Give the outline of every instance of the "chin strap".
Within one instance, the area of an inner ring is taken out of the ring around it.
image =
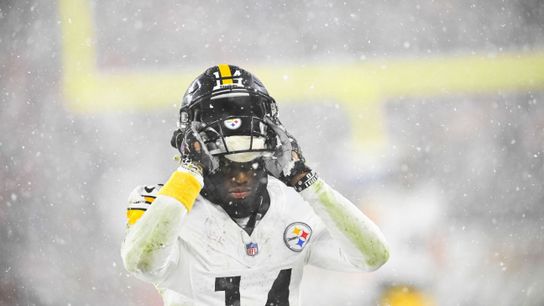
[[[248,234],[249,235],[251,235],[252,231],[253,231],[258,220],[260,220],[269,208],[270,200],[268,193],[268,192],[265,191],[264,195],[260,195],[260,202],[254,213],[251,215],[244,229]]]

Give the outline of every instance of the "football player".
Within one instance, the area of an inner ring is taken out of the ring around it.
[[[385,240],[378,227],[353,204],[324,182],[307,164],[296,141],[286,130],[279,120],[276,103],[259,80],[249,72],[237,66],[222,64],[208,69],[194,80],[183,97],[177,129],[174,133],[171,143],[181,154],[180,165],[164,184],[142,186],[135,189],[129,198],[127,232],[121,250],[124,267],[137,277],[154,284],[162,294],[165,305],[298,305],[300,284],[304,265],[309,264],[336,271],[373,271],[388,261],[389,253]]]

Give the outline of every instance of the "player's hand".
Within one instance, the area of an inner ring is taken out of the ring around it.
[[[194,121],[186,131],[173,139],[174,144],[178,149],[182,156],[182,162],[186,164],[191,162],[201,168],[201,174],[212,173],[218,168],[219,164],[218,159],[210,154],[202,138],[198,132],[201,123]]]
[[[265,159],[266,168],[270,174],[279,179],[288,186],[293,186],[312,170],[305,164],[305,159],[302,154],[301,150],[295,138],[289,134],[281,123],[272,121],[268,116],[265,121],[273,130],[280,140],[280,145],[272,157]]]

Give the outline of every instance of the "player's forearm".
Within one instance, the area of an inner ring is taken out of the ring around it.
[[[202,177],[183,169],[178,169],[161,189],[153,204],[137,222],[130,227],[122,247],[122,257],[126,269],[145,278],[153,279],[162,274],[167,267],[171,259],[171,254],[176,251],[176,240],[179,236],[180,228],[183,219],[191,208],[203,185]]]
[[[121,250],[122,258],[126,269],[130,272],[151,278],[160,274],[165,265],[167,259],[175,246],[175,241],[179,234],[179,227],[183,218],[187,212],[186,208],[173,199],[166,196],[158,196],[151,207],[145,213],[128,231]]]
[[[349,256],[353,265],[368,270],[373,270],[378,268],[388,260],[389,256],[389,251],[385,240],[379,228],[352,203],[320,179],[300,193],[305,200],[310,203],[316,212],[326,224],[332,236],[342,244],[344,245],[343,249]]]

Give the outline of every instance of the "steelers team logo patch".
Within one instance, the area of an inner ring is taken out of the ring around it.
[[[287,247],[291,250],[295,252],[299,252],[303,250],[303,249],[311,238],[312,230],[308,224],[301,222],[294,222],[287,226],[284,232],[284,241]]]
[[[239,129],[242,123],[242,122],[241,118],[230,118],[232,119],[228,119],[224,120],[224,126],[229,129],[232,130]]]

